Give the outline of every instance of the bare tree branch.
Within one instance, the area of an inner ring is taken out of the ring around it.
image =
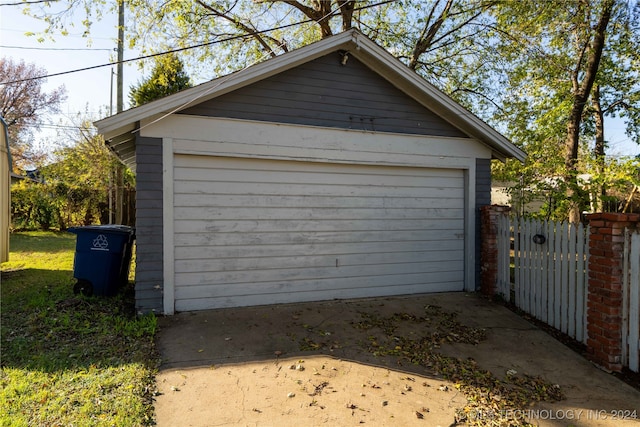
[[[11,3],[0,3],[0,7],[5,6],[19,6],[31,4],[50,3],[55,3],[59,1],[60,0],[32,0],[28,1],[22,1]]]
[[[295,8],[304,14],[308,18],[314,21],[320,26],[321,32],[321,37],[324,38],[331,36],[333,34],[330,25],[330,19],[333,15],[331,5],[331,1],[317,0],[313,0],[311,3],[315,6],[312,7],[302,4],[295,0],[260,0],[263,2],[268,3],[283,2]]]
[[[285,51],[287,51],[284,43],[277,40],[270,36],[266,36],[258,32],[256,29],[249,26],[230,14],[230,10],[224,11],[219,10],[201,0],[196,0],[196,3],[212,13],[212,15],[222,18],[232,23],[235,27],[249,35],[251,35],[263,48],[272,57],[276,57],[277,53],[274,49],[268,42],[269,41],[277,45],[275,47],[281,48]]]
[[[418,59],[430,45],[437,32],[443,24],[446,17],[453,4],[453,0],[447,0],[447,2],[439,16],[431,26],[430,22],[434,12],[439,2],[436,2],[433,6],[430,12],[429,17],[427,20],[419,38],[414,47],[408,66],[412,69],[416,70]]]
[[[353,14],[355,7],[355,0],[338,0],[341,16],[342,14],[342,30],[346,31],[352,28],[352,24]]]

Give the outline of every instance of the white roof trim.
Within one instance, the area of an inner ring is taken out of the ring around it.
[[[511,156],[523,162],[527,154],[514,145],[506,138],[399,61],[384,49],[355,29],[352,29],[239,71],[216,79],[141,106],[95,122],[99,132],[108,140],[128,132],[132,132],[138,122],[153,116],[162,117],[259,81],[320,57],[339,49],[346,50],[355,57],[405,93],[455,126],[491,147],[494,156],[502,160]]]

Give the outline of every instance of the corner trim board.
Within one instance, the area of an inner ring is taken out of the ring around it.
[[[174,239],[174,169],[173,164],[174,158],[172,138],[163,138],[162,143],[162,172],[163,194],[163,276],[164,280],[163,293],[163,310],[165,315],[171,315],[175,313],[175,272]]]
[[[464,169],[465,181],[465,239],[465,262],[464,266],[465,272],[464,277],[464,291],[469,292],[475,291],[475,240],[476,226],[475,222],[476,196],[476,166],[475,162],[469,162],[468,167]]]

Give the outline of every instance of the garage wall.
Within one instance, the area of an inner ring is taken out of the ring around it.
[[[463,290],[465,272],[464,232],[465,210],[464,172],[458,169],[446,169],[345,165],[186,155],[176,155],[174,161],[175,191],[174,195],[175,309],[179,311],[222,307],[341,298]]]
[[[437,194],[438,180],[463,183],[448,193],[462,192],[462,216],[449,218],[461,222],[443,232],[462,240],[462,268],[458,269],[464,276],[450,282],[463,287],[465,276],[469,287],[479,272],[479,229],[476,212],[478,207],[490,202],[490,158],[492,153],[480,124],[463,120],[461,126],[481,139],[471,138],[432,111],[430,102],[438,102],[438,112],[458,124],[456,117],[446,115],[458,110],[425,93],[418,102],[412,97],[424,91],[411,82],[414,78],[376,61],[369,63],[366,55],[361,57],[363,64],[351,55],[344,64],[340,51],[306,62],[299,60],[245,75],[239,80],[227,79],[194,95],[185,106],[213,95],[217,97],[158,119],[149,113],[131,114],[141,120],[136,125],[136,153],[138,169],[138,241],[144,249],[138,257],[137,293],[138,307],[144,311],[173,311],[187,306],[174,305],[174,297],[183,301],[218,298],[217,306],[238,305],[227,298],[239,287],[234,284],[219,295],[210,284],[224,283],[208,273],[220,273],[219,279],[231,277],[224,271],[199,270],[196,261],[204,265],[217,258],[197,252],[218,243],[220,224],[209,224],[225,214],[230,215],[227,225],[242,222],[232,213],[244,211],[242,206],[219,204],[188,205],[219,193],[208,193],[219,186],[219,178],[229,171],[210,161],[256,162],[262,165],[286,162],[312,169],[329,165],[333,167],[376,168],[380,171],[401,170],[417,173],[443,171],[444,176],[420,176],[420,181]],[[272,194],[234,193],[238,197],[257,197],[252,213],[278,208]],[[259,169],[238,170],[248,172],[250,188],[266,189]],[[424,208],[424,218],[440,221],[444,204]],[[210,241],[188,249],[198,258],[179,253],[179,244],[198,242],[204,238]],[[261,231],[255,229],[248,233],[229,231],[225,238],[260,236]],[[292,219],[283,217],[267,218],[246,218],[259,224]],[[349,214],[349,205],[329,207],[320,204],[320,209],[332,209],[339,214]],[[329,229],[319,233],[358,233],[363,230]],[[303,173],[285,182],[295,187],[300,179],[311,177]],[[396,198],[395,194],[381,193],[372,198],[382,200]],[[394,225],[405,218],[384,217],[383,222]],[[294,211],[303,214],[315,206],[294,206]],[[327,220],[378,220],[364,216]],[[306,202],[305,193],[290,195],[295,200]],[[257,303],[265,303],[258,292],[250,292]],[[405,233],[401,243],[411,243],[412,233]],[[282,235],[283,230],[273,229],[269,238]],[[441,204],[447,197],[425,197]],[[222,193],[222,200],[234,202],[241,199],[227,199],[230,194]],[[436,261],[434,272],[441,266],[452,263]],[[364,62],[380,71],[388,80],[370,69]],[[208,287],[204,292],[191,292],[198,286]],[[205,166],[192,165],[192,161],[209,163]],[[418,229],[433,232],[435,228],[426,226]],[[253,280],[249,277],[244,279],[249,289]],[[404,205],[397,212],[415,209]],[[278,195],[286,203],[287,191]],[[401,234],[411,230],[388,229]],[[315,224],[313,214],[305,222]],[[347,297],[351,295],[337,292],[336,297]],[[161,107],[148,110],[161,114]],[[310,236],[303,230],[303,242]],[[225,250],[235,244],[222,244]],[[295,68],[281,71],[295,63]],[[376,211],[379,207],[363,207]],[[265,240],[251,244],[260,246]],[[318,181],[319,185],[334,185]]]
[[[476,178],[475,229],[475,243],[476,241],[475,250],[475,277],[476,289],[479,289],[480,281],[480,271],[481,263],[480,259],[481,251],[481,221],[479,207],[491,204],[491,160],[479,158],[476,161]]]
[[[204,258],[199,261],[205,263],[214,259],[206,253],[207,242],[215,241],[220,226],[214,222],[222,215],[230,215],[225,225],[235,224],[234,205],[207,204],[203,201],[221,188],[225,191],[237,181],[220,178],[217,167],[188,162],[184,159],[225,159],[231,161],[281,162],[298,164],[305,169],[332,164],[336,167],[390,168],[401,170],[444,170],[464,195],[471,197],[467,206],[465,196],[460,199],[464,204],[457,236],[464,246],[464,233],[475,236],[474,210],[476,206],[476,190],[484,192],[488,179],[482,184],[476,184],[476,178],[488,172],[488,163],[477,162],[478,158],[490,159],[490,149],[475,141],[463,138],[439,137],[347,130],[218,118],[175,115],[143,127],[144,135],[157,138],[164,136],[162,143],[167,159],[173,159],[176,165],[166,166],[165,189],[170,198],[165,204],[165,211],[177,209],[164,219],[172,227],[163,229],[165,240],[164,260],[171,259],[165,266],[165,276],[177,279],[164,284],[164,311],[201,309],[216,306],[247,305],[248,297],[239,302],[236,295],[227,294],[228,288],[219,293],[212,283],[224,283],[224,276],[197,276],[203,271],[194,270],[196,276],[190,276],[186,264],[178,264],[179,245],[191,241],[200,243],[195,245],[195,251],[201,251]],[[258,171],[245,174],[251,182],[243,184],[246,194],[257,195],[273,186]],[[310,184],[301,177],[289,176],[277,182],[288,185],[277,189],[286,197],[286,190],[301,183]],[[459,270],[462,276],[472,278],[466,284],[462,278],[459,285],[470,285],[475,275],[475,262]],[[471,244],[463,248],[462,263],[475,257],[477,250],[468,254]],[[256,304],[267,303],[259,291],[251,295]],[[189,193],[193,199],[190,203],[204,203],[188,206],[179,204]],[[342,290],[335,290],[330,298],[350,296]],[[427,176],[419,180],[426,185],[438,185]],[[204,294],[193,292],[199,286],[205,286]],[[244,174],[240,168],[235,177],[243,180]],[[447,197],[437,196],[431,201],[438,203]],[[304,192],[293,198],[305,201]],[[267,207],[271,205],[257,203],[253,208]],[[223,233],[224,238],[237,237],[232,233]],[[194,228],[191,232],[180,228],[186,225]],[[429,289],[442,291],[453,289],[444,287]],[[388,198],[389,194],[378,194],[381,199]],[[425,211],[425,218],[433,217],[432,213]],[[389,223],[394,224],[393,218],[384,218]],[[252,232],[247,232],[244,238],[251,238]],[[197,281],[179,281],[188,277]],[[445,178],[441,188],[448,188]],[[245,278],[246,285],[254,280]],[[465,192],[464,185],[467,181],[469,186]],[[333,194],[328,189],[324,196]],[[212,306],[211,299],[219,300]],[[278,199],[268,198],[270,203]],[[258,237],[263,237],[257,228]],[[406,238],[414,233],[405,233]],[[310,237],[303,233],[301,238]],[[475,170],[479,164],[481,171]]]
[[[357,60],[351,56],[345,66],[340,65],[340,54],[335,52],[267,79],[184,110],[180,114],[244,119],[382,132],[391,132],[468,138],[465,134],[428,110]]]
[[[6,125],[0,116],[0,262],[7,262],[9,259],[9,232],[11,212],[11,205],[10,201],[11,165],[9,147],[7,137]]]
[[[163,309],[162,291],[163,287],[163,212],[162,139],[158,138],[142,137],[138,135],[136,139],[136,155],[137,159],[136,180],[137,184],[136,201],[136,246],[141,249],[136,251],[136,306],[138,311],[162,313]]]

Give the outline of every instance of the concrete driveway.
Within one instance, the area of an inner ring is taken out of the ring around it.
[[[161,319],[157,345],[163,361],[157,379],[156,420],[158,426],[336,426],[359,425],[390,426],[512,425],[527,421],[540,426],[640,426],[640,392],[599,369],[546,333],[507,309],[475,294],[447,293],[400,297],[337,301],[226,309],[179,314]],[[521,400],[532,402],[532,406],[523,406]]]

